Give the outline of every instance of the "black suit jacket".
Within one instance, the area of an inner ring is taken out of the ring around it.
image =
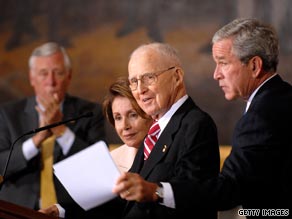
[[[141,146],[134,161],[133,165],[130,171],[139,173],[145,180],[153,182],[169,182],[173,189],[176,206],[175,210],[166,207],[157,203],[153,204],[145,203],[141,204],[134,202],[130,202],[126,208],[125,212],[125,218],[179,218],[185,215],[191,215],[192,218],[217,218],[217,214],[214,209],[210,209],[206,206],[202,208],[198,208],[189,204],[192,198],[188,199],[180,195],[181,190],[185,190],[184,183],[194,178],[203,180],[217,175],[219,170],[219,150],[217,136],[217,130],[215,124],[209,115],[204,112],[195,104],[191,98],[188,98],[185,103],[181,106],[173,116],[161,134],[155,146],[146,162],[144,164],[143,146]]]
[[[25,136],[15,144],[6,174],[5,182],[0,192],[0,199],[6,200],[10,202],[34,209],[38,209],[40,180],[40,154],[28,162],[25,158],[22,151],[22,143],[32,136]],[[100,105],[96,103],[91,102],[75,97],[67,95],[64,101],[63,108],[64,120],[72,118],[89,111],[93,111],[94,117],[80,119],[75,123],[68,123],[67,126],[75,133],[76,137],[74,142],[68,154],[64,156],[56,140],[54,152],[54,161],[55,163],[83,149],[99,140],[104,140],[105,136],[104,119]],[[2,174],[7,159],[10,148],[14,140],[23,134],[29,131],[39,127],[38,119],[38,115],[35,109],[36,102],[35,97],[31,97],[3,105],[0,109],[0,170]],[[63,194],[57,191],[58,200]]]
[[[219,172],[219,149],[217,137],[217,130],[215,124],[210,116],[195,105],[192,99],[188,98],[185,102],[174,114],[160,136],[147,161],[144,164],[143,149],[143,142],[138,151],[132,166],[130,172],[138,173],[146,180],[152,182],[169,182],[173,189],[176,208],[174,209],[166,207],[158,203],[148,203],[126,202],[118,198],[102,206],[86,212],[87,215],[80,216],[77,212],[77,207],[66,209],[66,218],[73,218],[143,218],[156,219],[186,218],[185,215],[192,218],[202,218],[206,219],[211,218],[217,218],[217,213],[215,209],[210,209],[208,205],[200,208],[189,204],[193,197],[186,198],[185,196],[181,195],[181,191],[187,194],[191,191],[184,185],[191,182],[194,178],[203,180],[204,179],[217,176]]]
[[[202,185],[193,186],[192,188],[199,190],[194,193],[199,194],[196,205],[207,203],[211,204],[222,210],[231,208],[239,204],[248,209],[286,209],[290,208],[290,217],[291,215],[292,195],[291,191],[292,185],[292,157],[292,140],[291,136],[292,124],[292,87],[277,75],[265,83],[257,92],[248,110],[240,119],[236,125],[233,136],[232,143],[232,150],[229,156],[227,157],[220,175],[213,179],[208,181]]]

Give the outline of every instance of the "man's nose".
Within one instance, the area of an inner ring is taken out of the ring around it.
[[[217,65],[214,71],[213,75],[213,79],[215,80],[219,80],[221,73],[220,72],[220,68],[217,66],[219,65]]]
[[[147,87],[145,84],[144,82],[143,84],[143,82],[140,78],[137,83],[137,91],[140,93],[146,92],[144,91],[148,88]]]

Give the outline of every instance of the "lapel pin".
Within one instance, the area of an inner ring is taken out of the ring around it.
[[[162,151],[164,153],[166,151],[167,147],[168,146],[164,145]]]

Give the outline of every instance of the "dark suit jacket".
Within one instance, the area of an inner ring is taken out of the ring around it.
[[[139,149],[130,172],[139,173],[145,180],[153,182],[169,182],[173,189],[175,201],[177,205],[175,210],[156,203],[147,203],[127,202],[123,212],[124,218],[149,218],[153,219],[157,218],[161,219],[166,218],[184,218],[183,215],[191,215],[192,218],[217,218],[217,213],[214,209],[210,209],[206,206],[199,208],[190,205],[191,198],[187,199],[179,193],[185,189],[184,184],[194,178],[203,179],[217,176],[219,171],[219,149],[217,137],[217,130],[215,124],[210,116],[197,107],[191,98],[188,98],[184,104],[176,111],[161,134],[147,161],[144,164],[143,149],[143,144]],[[107,207],[103,206],[103,212],[99,211],[100,218],[110,218],[112,213],[116,214],[121,208],[116,205],[117,201],[116,199],[115,204]],[[81,218],[98,218],[92,209],[91,216]],[[105,209],[109,210],[106,213]]]
[[[291,136],[292,124],[292,87],[277,75],[268,81],[259,89],[252,102],[248,110],[239,120],[235,128],[232,141],[232,150],[230,156],[226,159],[221,173],[219,176],[203,185],[203,189],[199,186],[191,188],[196,189],[201,188],[201,191],[196,191],[197,194],[202,194],[202,196],[198,195],[197,204],[204,204],[203,200],[210,204],[213,204],[222,210],[231,208],[240,204],[247,209],[285,209],[290,208],[290,217],[291,215],[292,195],[291,191],[292,185],[292,164],[292,140]]]
[[[34,209],[38,209],[39,198],[40,164],[41,164],[39,155],[29,161],[25,160],[22,150],[22,143],[32,136],[25,136],[15,144],[6,174],[5,182],[0,192],[0,199],[6,200],[14,203]],[[74,123],[68,123],[67,126],[75,133],[76,137],[74,142],[68,154],[64,156],[58,143],[55,144],[54,159],[55,163],[83,149],[99,140],[104,140],[105,136],[104,123],[104,118],[99,104],[91,102],[75,97],[67,95],[64,102],[63,107],[64,120],[72,118],[89,111],[93,112],[94,116],[90,118],[83,118]],[[23,134],[38,127],[38,115],[35,109],[36,102],[35,97],[31,97],[3,105],[0,109],[0,170],[2,174],[8,155],[9,151],[14,140]],[[57,193],[58,198],[63,194]]]
[[[188,205],[190,200],[180,196],[180,191],[185,189],[183,184],[192,178],[203,179],[209,178],[218,174],[219,168],[219,151],[216,126],[210,116],[204,112],[195,105],[191,98],[188,98],[185,103],[181,106],[173,116],[161,134],[155,146],[146,162],[143,161],[143,147],[140,147],[132,167],[129,171],[139,173],[145,180],[153,182],[169,182],[172,187],[176,204],[179,202],[184,204],[177,205],[175,210],[163,206],[159,204],[141,204],[130,202],[126,208],[125,213],[125,218],[179,218],[184,215],[192,215],[192,218],[217,218],[217,214],[215,210],[209,209],[206,205],[203,209]]]

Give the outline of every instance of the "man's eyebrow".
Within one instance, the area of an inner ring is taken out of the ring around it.
[[[215,59],[220,60],[224,60],[225,58],[225,56],[215,56]]]

